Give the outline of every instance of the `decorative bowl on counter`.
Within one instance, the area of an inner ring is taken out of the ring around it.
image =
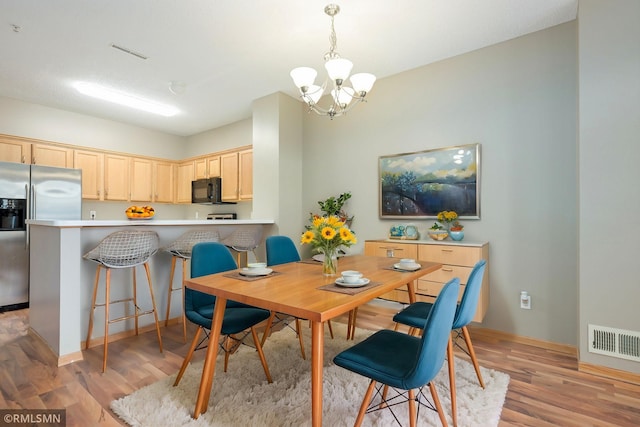
[[[135,206],[135,205],[127,208],[125,211],[126,216],[130,219],[150,219],[154,217],[155,211],[153,207],[149,206]]]
[[[449,234],[447,230],[436,230],[430,229],[428,230],[427,230],[429,237],[434,240],[441,241],[447,238]]]

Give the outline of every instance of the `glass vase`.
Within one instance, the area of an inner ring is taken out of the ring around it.
[[[337,250],[333,249],[328,249],[323,252],[324,256],[323,261],[323,274],[326,276],[332,276],[336,275],[337,271],[337,266],[338,262],[337,255]]]

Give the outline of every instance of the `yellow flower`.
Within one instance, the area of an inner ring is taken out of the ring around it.
[[[457,213],[454,211],[442,211],[437,214],[437,220],[441,222],[451,223],[451,222],[455,221],[458,217]]]
[[[309,230],[309,231],[304,232],[301,238],[301,243],[303,244],[307,244],[312,242],[315,237],[315,233],[314,232]]]
[[[321,232],[322,237],[327,240],[332,240],[336,235],[336,231],[334,228],[327,226],[323,228]]]

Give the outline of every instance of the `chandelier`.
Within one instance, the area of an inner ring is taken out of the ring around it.
[[[349,78],[353,63],[347,59],[341,57],[336,51],[337,39],[334,27],[334,17],[340,12],[340,7],[334,4],[330,4],[325,7],[324,12],[331,17],[330,50],[324,55],[325,65],[328,77],[322,86],[315,85],[315,80],[317,73],[315,69],[308,67],[300,67],[293,69],[290,73],[295,85],[299,90],[301,99],[308,105],[310,111],[333,118],[344,114],[360,102],[364,101],[367,94],[372,88],[376,78],[373,74],[367,73],[354,74]],[[332,82],[334,88],[330,90],[332,104],[325,108],[319,106],[318,102],[324,94],[329,78]],[[351,87],[344,85],[348,77],[351,82]]]

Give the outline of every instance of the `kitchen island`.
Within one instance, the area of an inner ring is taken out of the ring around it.
[[[56,357],[60,366],[82,359],[81,349],[87,333],[91,303],[91,296],[97,264],[83,259],[82,255],[92,249],[106,236],[117,231],[130,229],[153,230],[159,234],[159,248],[166,246],[186,231],[200,228],[217,230],[222,240],[238,228],[249,225],[260,225],[264,228],[263,239],[269,232],[274,220],[150,220],[29,220],[30,248],[30,268],[29,315],[30,331],[46,342]],[[159,249],[150,261],[151,277],[159,316],[163,321],[166,309],[171,259],[171,255]],[[111,299],[126,299],[131,293],[132,269],[112,270]],[[133,335],[133,319],[111,325],[110,336],[115,337]],[[177,302],[172,304],[170,318],[181,318],[180,292],[174,292]],[[139,294],[139,306],[152,307],[147,291]],[[153,325],[153,316],[144,316],[139,319],[142,330]],[[138,285],[147,286],[143,269],[136,269]],[[94,324],[101,325],[104,321],[103,310],[96,310]],[[101,328],[95,328],[92,342],[101,343]],[[101,302],[104,295],[104,273],[101,278],[98,297]],[[181,273],[176,270],[176,280],[180,280]]]

